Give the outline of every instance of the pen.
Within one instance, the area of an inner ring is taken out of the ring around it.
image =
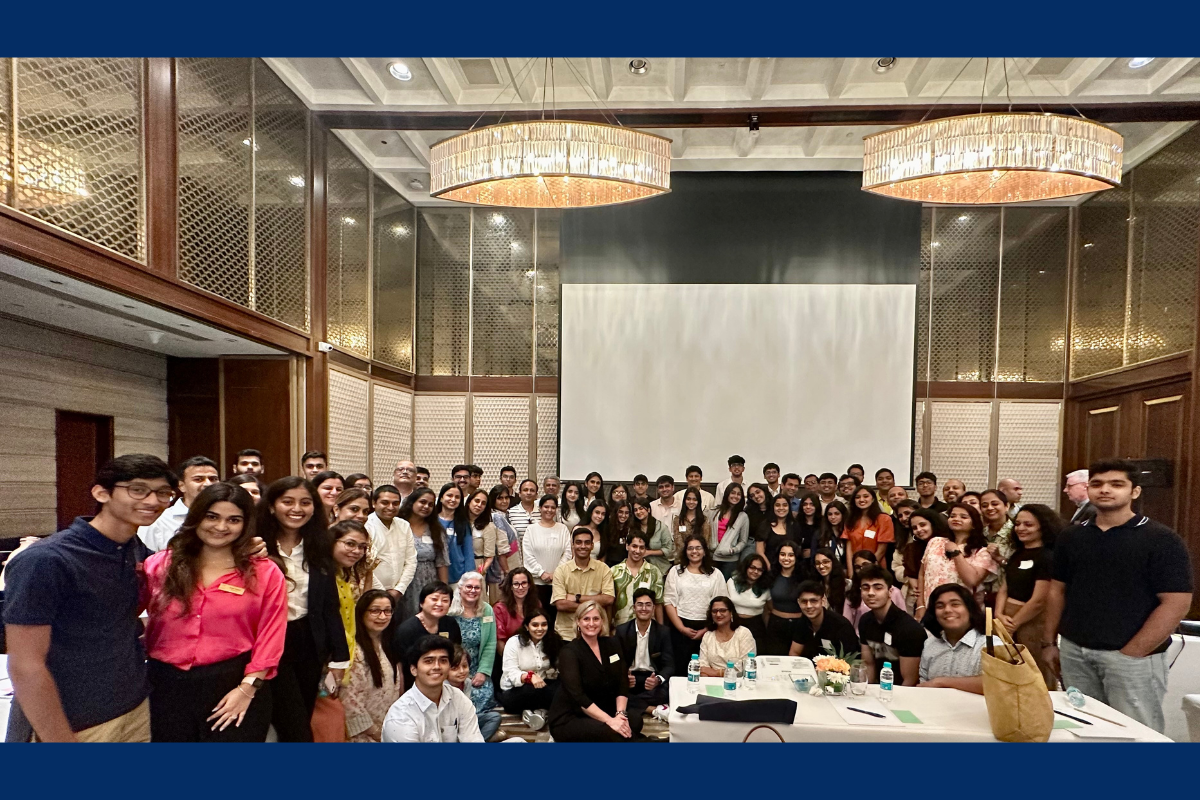
[[[1093,724],[1087,720],[1066,713],[1056,708],[1053,710],[1058,714],[1072,720],[1082,723],[1082,724],[1091,726]]]
[[[879,718],[884,718],[884,715],[874,712],[861,709],[854,707],[847,706],[847,710],[853,711],[874,717]]]
[[[1079,713],[1088,715],[1098,719],[1120,727],[1128,727],[1116,721],[1082,709],[1076,709]]]

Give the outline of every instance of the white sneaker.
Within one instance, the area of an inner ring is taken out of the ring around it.
[[[653,717],[665,723],[668,721],[669,713],[669,706],[665,704],[654,708],[652,712]]]
[[[539,731],[546,725],[545,710],[527,710],[522,713],[522,720],[532,731]]]

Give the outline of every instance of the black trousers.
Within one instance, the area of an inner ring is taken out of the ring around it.
[[[547,615],[550,628],[553,631],[557,614],[557,608],[551,604],[551,598],[553,594],[553,588],[551,584],[535,586],[541,604]]]
[[[517,687],[501,692],[499,698],[505,712],[509,714],[519,714],[526,710],[549,709],[559,685],[558,680],[549,680],[543,688],[536,688],[529,684],[523,684]]]
[[[773,655],[788,655],[792,641],[793,627],[796,620],[779,617],[772,613],[766,625],[766,643],[761,645],[762,649],[758,654]]]
[[[276,676],[271,682],[273,704],[271,721],[280,742],[313,742],[311,720],[322,672],[322,667],[308,619],[304,618],[288,622],[284,650]]]
[[[628,740],[613,730],[604,723],[594,719],[581,712],[577,715],[551,723],[550,732],[556,742],[628,742],[637,740],[641,732],[644,720],[641,713],[635,713],[627,707],[628,722],[633,736]]]
[[[700,653],[701,640],[687,638],[671,624],[670,629],[674,659],[674,667],[673,674],[687,677],[687,667],[692,655]],[[690,620],[680,617],[681,621],[685,627],[695,630],[703,630],[707,627],[705,620]]]
[[[265,684],[256,692],[240,725],[231,724],[222,731],[214,731],[208,718],[224,696],[239,686],[250,659],[250,652],[231,659],[186,670],[152,659],[147,662],[151,687],[150,699],[151,739],[155,742],[264,742],[271,722],[272,700],[270,685]]]
[[[636,713],[640,715],[647,707],[668,704],[668,696],[667,685],[664,681],[653,689],[647,690],[645,686],[646,681],[653,673],[642,671],[634,671],[635,684],[629,691],[627,711],[631,717]]]
[[[755,639],[756,649],[756,654],[766,654],[765,648],[769,646],[766,625],[761,614],[750,617],[739,615],[739,620],[740,624],[748,629]]]

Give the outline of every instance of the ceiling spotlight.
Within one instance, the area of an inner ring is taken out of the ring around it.
[[[416,190],[420,190],[424,189],[424,184],[418,179],[414,178],[409,180],[408,184],[411,189]]]
[[[493,225],[500,226],[504,224],[508,220],[501,214],[497,213],[493,214],[491,220]]]
[[[1151,63],[1156,58],[1131,58],[1128,63],[1128,67],[1132,69],[1139,69]]]
[[[1094,243],[1090,242],[1086,242],[1081,246],[1086,249],[1094,247]]]
[[[628,68],[631,73],[637,75],[643,75],[647,73],[649,68],[649,63],[646,59],[638,58],[633,58],[628,63]]]
[[[879,58],[874,61],[873,66],[874,71],[878,73],[885,73],[895,66],[897,59],[895,58]]]
[[[305,181],[303,177],[299,175],[294,175],[289,177],[289,183],[294,186],[298,187],[302,187],[305,185]]]
[[[391,75],[398,80],[403,81],[408,81],[412,79],[412,73],[404,62],[397,61],[391,62],[388,66],[388,70]]]

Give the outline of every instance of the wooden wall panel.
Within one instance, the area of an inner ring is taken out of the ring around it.
[[[1120,406],[1106,406],[1101,408],[1088,410],[1085,424],[1084,463],[1090,463],[1103,459],[1115,457],[1119,452]]]
[[[225,443],[221,461],[222,475],[231,471],[235,453],[242,449],[253,448],[262,451],[265,468],[264,479],[269,482],[294,473],[291,458],[291,437],[292,433],[290,363],[287,358],[223,358],[222,362],[223,372]]]
[[[1142,497],[1142,511],[1148,515],[1179,530],[1178,505],[1177,501],[1184,451],[1183,447],[1186,421],[1184,393],[1177,393],[1141,400],[1143,441],[1142,453],[1144,458],[1167,458],[1174,464],[1176,473],[1173,487],[1144,487]]]
[[[215,358],[173,358],[168,358],[168,405],[169,431],[168,435],[170,462],[173,466],[194,455],[205,455],[218,461],[220,454],[220,421],[219,360]]]

